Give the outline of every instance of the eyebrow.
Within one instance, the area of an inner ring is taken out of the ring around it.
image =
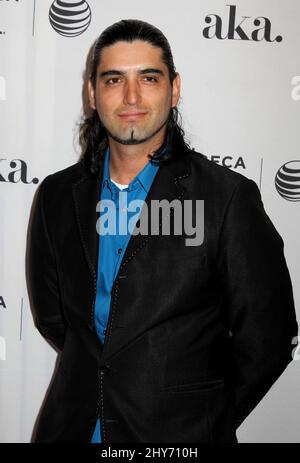
[[[106,76],[119,75],[123,76],[126,75],[126,72],[118,70],[112,69],[110,70],[104,71],[99,74],[99,77],[102,78]],[[164,76],[164,72],[160,69],[154,68],[146,68],[148,69],[143,69],[138,71],[138,74],[142,75],[151,73],[152,74],[158,74]]]

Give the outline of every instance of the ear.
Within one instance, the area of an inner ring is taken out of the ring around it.
[[[176,107],[178,103],[180,95],[181,81],[181,79],[179,73],[176,73],[176,76],[172,84],[172,107]]]
[[[89,102],[90,108],[95,110],[96,109],[95,98],[95,91],[92,84],[91,80],[88,80],[88,88]]]

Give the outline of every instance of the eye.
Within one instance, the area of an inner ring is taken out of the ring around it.
[[[149,82],[158,82],[158,79],[156,77],[150,76],[145,76],[144,78]]]
[[[112,85],[118,82],[120,79],[119,77],[114,77],[116,78],[111,78],[106,81],[105,84],[108,85]]]

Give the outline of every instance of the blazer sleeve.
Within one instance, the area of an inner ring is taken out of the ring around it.
[[[235,419],[237,428],[261,400],[292,359],[292,351],[295,347],[295,337],[298,333],[291,280],[284,255],[283,241],[264,209],[259,190],[255,182],[246,178],[238,184],[233,193],[225,214],[220,237],[219,258],[220,271],[224,297],[224,308],[230,334],[229,340],[232,357],[232,370],[231,374],[235,399]]]
[[[46,221],[44,203],[45,188],[50,175],[44,179],[37,194],[34,211],[31,224],[31,228],[29,252],[29,278],[30,290],[36,326],[40,333],[52,344],[59,350],[62,350],[65,336],[66,323],[63,315],[61,293],[60,295],[58,275],[54,251]]]

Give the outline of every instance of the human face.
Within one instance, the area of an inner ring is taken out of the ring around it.
[[[103,49],[97,71],[96,85],[95,90],[89,80],[89,95],[91,107],[97,111],[102,123],[111,137],[116,141],[126,145],[143,143],[154,138],[162,138],[171,108],[177,105],[180,93],[180,78],[178,73],[171,86],[168,69],[162,60],[162,50],[144,41],[137,40],[130,43],[122,41]]]

